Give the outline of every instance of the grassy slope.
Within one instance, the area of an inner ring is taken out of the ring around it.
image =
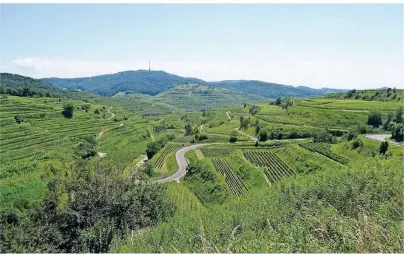
[[[133,245],[121,243],[120,251],[151,252],[170,251],[190,252],[194,251],[201,252],[227,251],[238,252],[290,252],[294,251],[325,252],[343,251],[352,252],[397,251],[401,248],[399,237],[403,232],[400,226],[401,214],[397,208],[403,205],[401,187],[402,172],[397,166],[403,158],[401,152],[392,149],[393,156],[389,159],[378,157],[373,159],[355,151],[345,150],[341,154],[351,153],[358,162],[353,166],[338,168],[325,168],[314,174],[303,174],[293,178],[285,179],[270,187],[251,190],[243,197],[230,200],[221,205],[209,206],[205,211],[191,211],[186,214],[179,212],[168,222],[136,237]],[[388,231],[380,229],[381,222]]]

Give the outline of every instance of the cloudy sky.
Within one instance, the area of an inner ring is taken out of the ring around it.
[[[355,88],[359,89],[392,86],[404,88],[403,13],[402,5],[254,5],[174,5],[127,5],[110,5],[106,4],[92,5],[21,5],[1,5],[0,24],[0,71],[16,73],[38,78],[47,77],[80,77],[111,73],[126,70],[147,69],[149,59],[154,70],[163,70],[174,74],[199,78],[210,81],[230,79],[252,79],[292,85],[306,85],[312,87]]]

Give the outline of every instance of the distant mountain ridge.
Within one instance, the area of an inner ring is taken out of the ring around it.
[[[44,82],[52,84],[57,87],[71,89],[75,90],[79,89],[85,91],[93,92],[98,94],[110,96],[120,92],[131,93],[139,93],[151,95],[156,95],[178,85],[187,84],[199,84],[228,89],[263,97],[272,98],[289,96],[294,97],[307,97],[324,95],[330,93],[342,92],[347,90],[326,88],[318,89],[303,86],[295,87],[289,85],[285,85],[253,80],[230,80],[214,82],[208,82],[197,78],[183,77],[176,75],[167,73],[163,71],[156,71],[138,70],[136,71],[124,71],[113,74],[109,74],[90,77],[76,78],[42,78]]]

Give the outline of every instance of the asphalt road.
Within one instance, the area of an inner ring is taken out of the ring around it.
[[[391,136],[391,134],[369,134],[364,136],[366,137],[366,138],[381,142],[384,141],[385,141],[386,138],[390,138]],[[394,144],[392,145],[404,147],[404,145],[397,142],[389,141],[389,143]]]
[[[154,181],[157,183],[162,183],[172,181],[178,181],[181,177],[185,176],[187,168],[187,163],[185,157],[185,153],[198,147],[204,146],[210,144],[197,144],[189,146],[188,146],[181,149],[176,152],[176,160],[178,165],[178,169],[173,175]]]

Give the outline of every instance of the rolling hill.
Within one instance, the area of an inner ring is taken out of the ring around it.
[[[136,93],[155,95],[163,91],[170,89],[176,85],[194,83],[202,84],[207,82],[193,78],[186,78],[170,74],[160,71],[151,71],[139,70],[137,71],[127,71],[116,73],[91,77],[77,78],[69,78],[65,79],[61,78],[46,78],[42,80],[55,86],[70,89],[80,89],[80,90],[93,92],[98,94],[111,96],[119,92]]]
[[[322,89],[315,89],[301,86],[297,87],[292,86],[259,81],[247,80],[240,80],[213,82],[209,82],[194,78],[183,77],[167,73],[163,71],[153,71],[139,70],[137,71],[127,71],[111,74],[91,77],[77,78],[70,78],[66,79],[60,78],[47,78],[41,79],[47,83],[50,83],[58,87],[73,89],[78,89],[104,95],[113,95],[119,92],[134,93],[140,93],[144,94],[155,95],[181,84],[199,84],[212,86],[229,89],[240,92],[251,94],[268,98],[273,98],[289,96],[294,97],[307,97],[323,95],[330,93],[342,92],[344,90],[326,88]]]

